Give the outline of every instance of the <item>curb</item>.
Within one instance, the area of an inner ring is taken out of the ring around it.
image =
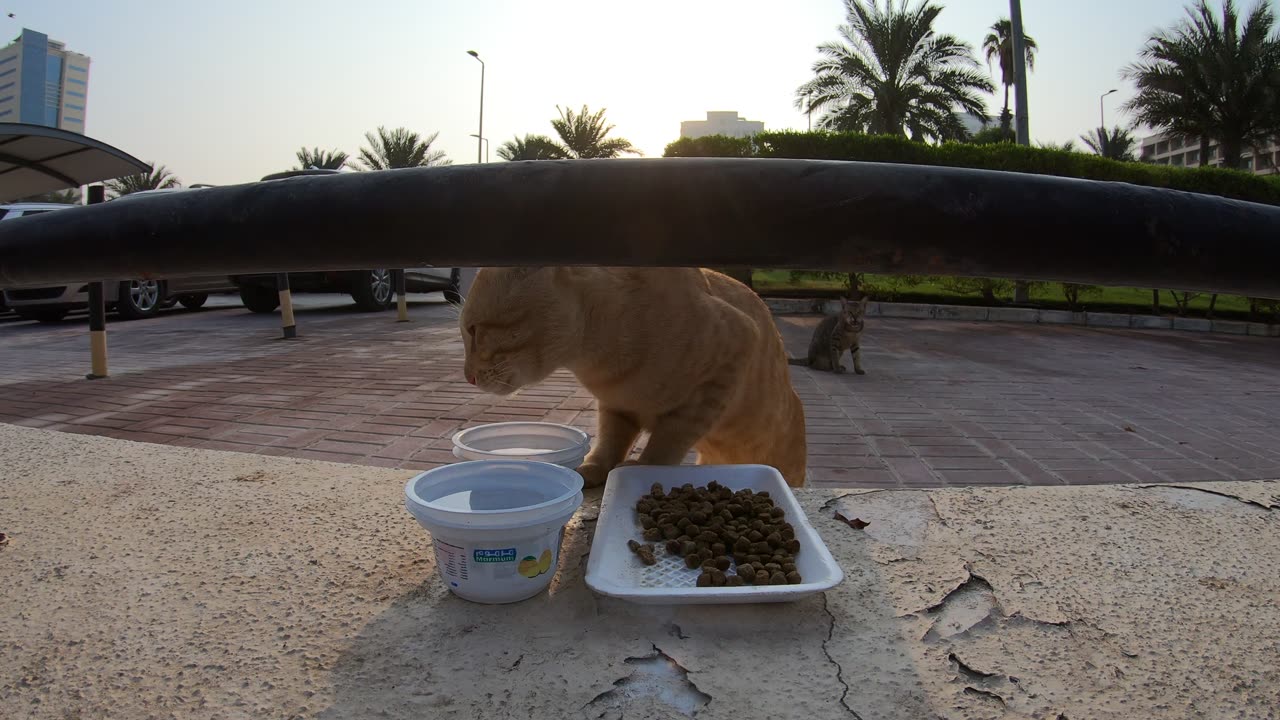
[[[1048,324],[1085,326],[1091,327],[1172,330],[1267,337],[1280,337],[1280,325],[1252,322],[1112,313],[1084,312],[1027,308],[942,305],[907,303],[869,302],[866,313],[870,317]],[[762,298],[773,314],[834,314],[839,308],[839,301],[818,299]]]

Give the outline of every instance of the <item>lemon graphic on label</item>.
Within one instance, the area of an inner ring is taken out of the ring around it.
[[[518,572],[523,576],[527,578],[533,578],[542,573],[539,567],[539,563],[537,559],[532,556],[527,556],[518,563]]]
[[[550,569],[552,561],[552,553],[548,550],[544,550],[541,554],[538,564],[538,568],[539,574],[545,573]]]

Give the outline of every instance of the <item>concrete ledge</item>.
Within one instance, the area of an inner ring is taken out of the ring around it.
[[[823,301],[819,299],[787,298],[762,298],[773,314],[821,314]]]
[[[1038,317],[1039,322],[1049,324],[1065,324],[1082,325],[1086,324],[1087,319],[1085,313],[1081,312],[1077,312],[1040,309]]]
[[[1039,323],[1039,311],[1031,308],[1019,308],[993,307],[989,309],[988,318],[992,321],[1004,322]]]
[[[1126,314],[1091,312],[1084,313],[1086,325],[1097,327],[1126,328],[1131,327],[1131,316]]]
[[[904,303],[870,302],[867,309],[866,316],[911,319],[929,319],[980,322],[986,321],[999,322],[1083,325],[1093,327],[1174,330],[1266,337],[1280,337],[1280,325],[1237,321],[1094,312],[1076,312],[1047,309]],[[764,298],[767,305],[774,314],[833,314],[839,310],[839,301],[818,299]]]
[[[937,306],[928,304],[902,303],[880,303],[880,317],[919,319],[933,319]]]
[[[990,308],[983,306],[957,306],[940,305],[935,306],[934,319],[973,321],[985,321],[989,319]]]
[[[566,528],[549,589],[526,601],[504,606],[474,605],[448,594],[437,575],[432,539],[403,509],[403,484],[412,471],[179,448],[0,425],[0,463],[18,482],[0,483],[0,527],[7,533],[0,613],[7,620],[0,655],[0,718],[299,717],[335,720],[466,717],[521,718],[847,718],[1126,717],[1163,720],[1263,716],[1275,686],[1274,638],[1280,637],[1280,532],[1275,483],[974,488],[931,490],[796,490],[803,511],[844,571],[844,582],[820,596],[779,605],[640,606],[593,594],[583,580],[602,491],[593,489]],[[1090,524],[1063,521],[1063,507]],[[837,517],[862,519],[858,530]]]
[[[1210,331],[1217,333],[1244,335],[1248,334],[1249,323],[1240,321],[1212,320]]]
[[[1158,316],[1130,315],[1130,327],[1140,329],[1172,329],[1173,325],[1171,318]]]
[[[1201,318],[1190,318],[1176,317],[1172,319],[1172,329],[1201,332],[1209,332],[1212,328],[1212,321]]]

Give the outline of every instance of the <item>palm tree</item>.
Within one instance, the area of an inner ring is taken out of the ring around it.
[[[1088,148],[1101,157],[1119,161],[1135,161],[1136,157],[1134,151],[1138,144],[1136,139],[1129,130],[1116,125],[1112,130],[1108,131],[1105,127],[1098,127],[1086,134],[1079,136]]]
[[[368,132],[365,136],[369,146],[360,150],[359,160],[366,170],[382,170],[398,168],[428,167],[452,164],[443,151],[432,150],[431,145],[437,140],[438,132],[423,137],[402,127],[390,131],[380,126],[376,132]]]
[[[1140,61],[1125,68],[1123,75],[1136,83],[1138,94],[1124,106],[1138,122],[1160,128],[1173,134],[1199,139],[1201,164],[1206,164],[1209,140],[1218,140],[1224,167],[1239,168],[1244,147],[1263,144],[1267,137],[1280,130],[1280,42],[1275,33],[1275,14],[1265,0],[1253,7],[1242,21],[1233,0],[1223,0],[1220,19],[1205,0],[1188,9],[1188,16],[1176,26],[1153,34],[1141,52]]]
[[[987,62],[990,67],[993,58],[998,58],[1001,74],[1001,82],[1004,88],[1004,100],[1001,118],[1001,126],[1006,129],[1010,127],[1012,116],[1009,106],[1009,90],[1015,84],[1013,54],[1014,43],[1011,22],[1008,18],[1001,18],[990,27],[991,31],[983,41],[982,48]],[[1034,70],[1034,59],[1038,46],[1034,39],[1024,32],[1023,39],[1027,69]]]
[[[796,89],[796,107],[802,110],[827,109],[817,124],[824,129],[908,136],[916,140],[964,139],[968,136],[957,111],[986,115],[985,103],[978,94],[994,92],[993,84],[978,71],[971,47],[955,37],[936,33],[933,26],[942,8],[925,0],[910,9],[905,1],[845,0],[848,21],[838,29],[842,40],[817,46],[821,57],[813,66],[816,77]]]
[[[547,136],[542,135],[526,134],[524,138],[516,137],[500,146],[497,153],[502,159],[510,161],[566,159],[568,156],[562,147]]]
[[[181,181],[162,165],[158,165],[146,172],[122,177],[105,183],[106,187],[117,197],[137,192],[149,190],[175,188],[181,187]]]
[[[585,104],[578,112],[557,106],[560,117],[551,120],[551,125],[560,139],[559,149],[565,157],[576,159],[614,158],[622,154],[642,155],[641,151],[633,146],[631,142],[622,138],[605,138],[614,128],[612,124],[607,125],[604,118],[605,108],[592,114]]]
[[[303,147],[296,152],[296,157],[299,164],[296,170],[317,169],[325,169],[338,170],[343,168],[349,159],[348,154],[342,151],[328,151],[318,148],[310,149]]]

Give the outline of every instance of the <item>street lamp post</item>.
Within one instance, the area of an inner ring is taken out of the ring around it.
[[[1010,20],[1012,36],[1015,90],[1015,114],[1016,144],[1026,146],[1030,146],[1028,110],[1025,38],[1023,27],[1020,0],[1010,0]],[[1014,296],[1015,303],[1025,303],[1029,301],[1029,285],[1024,281],[1015,281]]]
[[[482,70],[481,74],[480,93],[479,126],[476,136],[478,138],[477,145],[477,163],[482,163],[483,139],[483,124],[484,92],[485,64],[476,51],[468,49],[467,53],[480,62]]]
[[[482,138],[476,134],[472,134],[469,136],[479,138],[484,144],[484,162],[487,163],[489,162],[489,138]]]
[[[1027,92],[1026,87],[1026,66],[1025,43],[1020,0],[1010,0],[1010,14],[1013,50],[1016,111],[1016,140],[1018,145],[1030,145]]]
[[[1100,127],[1105,130],[1106,126],[1105,121],[1105,115],[1104,98],[1119,91],[1116,89],[1112,89],[1100,95]]]

